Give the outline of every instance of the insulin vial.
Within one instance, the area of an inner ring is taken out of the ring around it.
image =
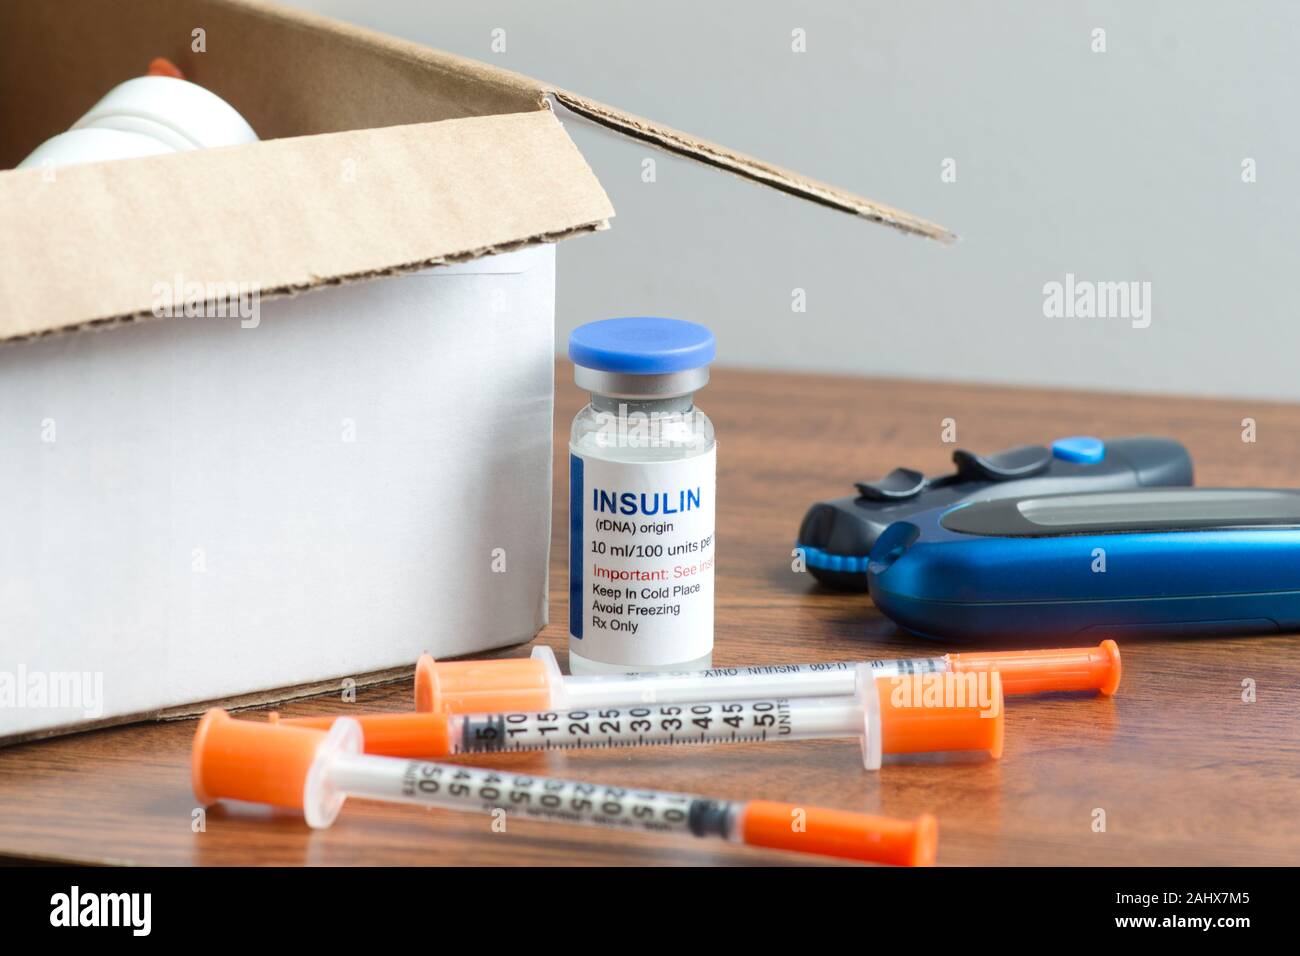
[[[569,357],[575,364],[575,383],[590,393],[590,403],[574,418],[570,442],[570,671],[576,674],[708,668],[711,663],[714,615],[715,513],[716,450],[713,424],[694,404],[694,393],[708,382],[708,365],[715,357],[715,336],[700,324],[666,318],[628,316],[580,325],[569,338]]]

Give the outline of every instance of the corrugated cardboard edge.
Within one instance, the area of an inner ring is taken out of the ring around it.
[[[561,89],[547,90],[557,101],[573,112],[607,128],[658,147],[810,201],[910,233],[948,244],[957,240],[957,235],[941,225],[724,147]]]
[[[450,255],[426,259],[385,268],[320,279],[311,283],[282,286],[258,291],[261,299],[291,298],[314,291],[392,276],[406,275],[436,267],[472,261],[493,255],[502,254],[541,244],[555,243],[569,238],[609,229],[609,220],[602,220],[555,232],[542,233],[515,241],[481,247]],[[95,319],[75,325],[0,338],[0,350],[35,340],[71,334],[104,331],[139,322],[156,320],[156,316],[148,309],[133,313]]]

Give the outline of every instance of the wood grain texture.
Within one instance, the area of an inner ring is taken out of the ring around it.
[[[1006,753],[1002,761],[939,758],[887,763],[879,774],[863,773],[854,741],[514,755],[486,758],[505,768],[740,798],[778,799],[905,816],[931,810],[941,821],[941,864],[1300,864],[1300,638],[1289,636],[1131,641],[1123,645],[1125,678],[1115,699],[1067,695],[1014,699],[1008,708]],[[1199,485],[1300,485],[1300,407],[1260,402],[1129,396],[718,370],[700,402],[716,422],[719,438],[717,664],[929,654],[936,647],[898,632],[863,596],[830,593],[791,569],[791,544],[806,506],[815,500],[849,493],[852,482],[904,464],[933,472],[946,468],[953,447],[940,441],[942,419],[955,418],[960,445],[986,451],[1068,434],[1165,434],[1181,439],[1193,453]],[[193,833],[188,764],[193,720],[95,732],[0,750],[0,857],[153,864],[679,864],[803,862],[800,857],[686,839],[656,839],[520,820],[493,834],[487,818],[354,801],[330,831],[313,832],[291,814],[233,805],[209,809],[205,832]],[[584,400],[561,362],[558,379],[550,626],[539,637],[566,658],[567,425]],[[407,708],[411,689],[405,682],[362,690],[354,706],[325,697],[286,706],[291,715]],[[1256,419],[1259,441],[1243,444],[1241,421]],[[1257,702],[1242,702],[1242,680],[1256,681]],[[1092,832],[1093,811],[1106,811],[1106,833]]]

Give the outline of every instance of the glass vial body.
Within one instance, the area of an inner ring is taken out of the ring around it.
[[[575,417],[570,436],[570,671],[574,674],[696,669],[711,666],[714,616],[716,444],[713,422],[694,403],[694,390],[707,382],[707,360],[712,358],[712,336],[703,327],[671,320],[636,319],[593,324],[648,322],[671,323],[669,331],[707,336],[707,358],[690,368],[667,369],[651,361],[649,372],[591,367],[615,363],[602,354],[594,357],[578,350],[576,379],[591,391],[590,403]],[[668,347],[678,339],[668,336],[632,346],[642,358],[662,341]]]

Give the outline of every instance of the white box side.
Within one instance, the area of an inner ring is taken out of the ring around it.
[[[529,640],[545,623],[550,530],[554,351],[554,246],[542,245],[476,264],[347,286],[261,303],[258,327],[242,328],[239,319],[178,317],[0,347],[0,737],[403,666],[425,650],[441,658]],[[68,692],[76,675],[88,675],[80,699],[38,702],[38,683]],[[102,675],[102,702],[93,706],[93,675]]]

